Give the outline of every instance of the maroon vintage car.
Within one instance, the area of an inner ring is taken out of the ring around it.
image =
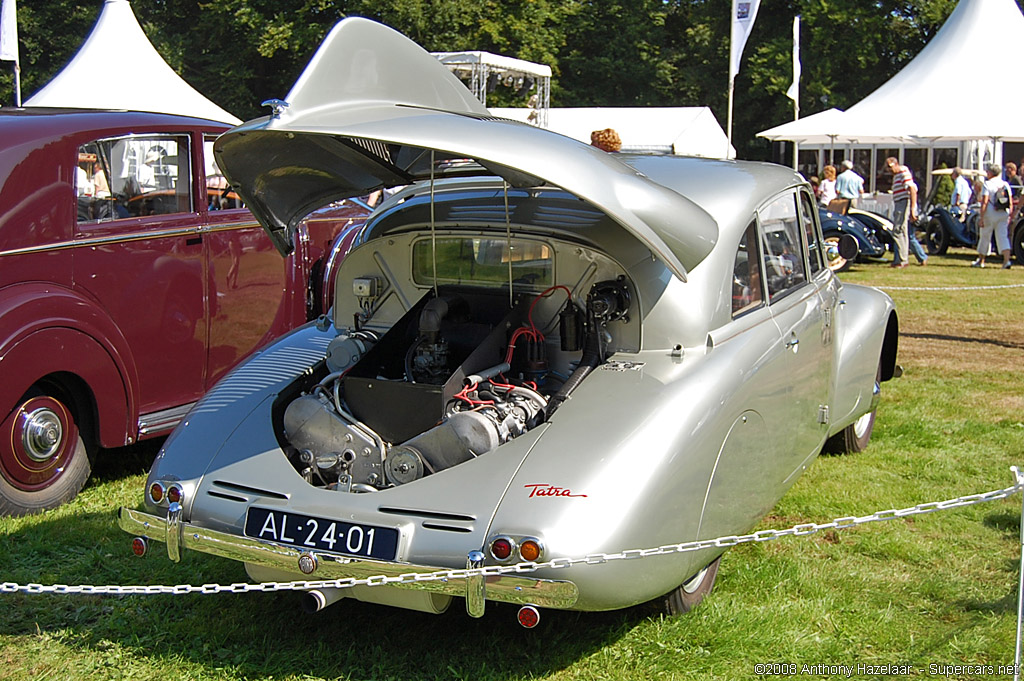
[[[292,253],[284,259],[220,175],[212,156],[213,139],[228,127],[202,119],[138,112],[0,109],[0,419],[0,514],[24,514],[55,506],[75,496],[91,472],[89,458],[99,447],[117,447],[169,431],[208,388],[249,353],[271,339],[321,313],[326,302],[321,279],[333,240],[342,230],[361,224],[367,210],[355,203],[340,205],[305,221],[297,233]]]

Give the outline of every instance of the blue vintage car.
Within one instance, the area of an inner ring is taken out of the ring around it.
[[[832,261],[831,268],[836,271],[845,271],[853,261],[861,261],[873,258],[883,258],[886,253],[886,245],[876,234],[885,232],[880,221],[875,221],[876,228],[872,228],[871,223],[865,224],[870,218],[862,219],[860,215],[844,215],[840,213],[830,211],[823,207],[819,207],[819,214],[823,235],[826,243],[838,246],[841,237],[845,234],[852,236],[856,240],[858,247],[858,254],[853,258],[847,258],[843,257]],[[886,235],[890,241],[892,236]]]

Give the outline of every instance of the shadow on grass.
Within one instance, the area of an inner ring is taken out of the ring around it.
[[[489,603],[483,619],[470,619],[461,599],[454,599],[446,614],[432,615],[373,605],[345,599],[314,615],[303,613],[298,592],[273,593],[103,596],[47,594],[3,594],[4,615],[0,620],[0,636],[44,636],[59,643],[84,660],[103,656],[114,641],[137,662],[160,670],[172,659],[196,676],[216,678],[228,668],[227,678],[298,677],[400,679],[464,678],[503,679],[543,676],[567,667],[616,642],[652,615],[643,607],[609,613],[543,612],[540,627],[526,631],[517,624],[513,605]],[[161,543],[143,560],[130,555],[129,537],[117,528],[113,511],[38,518],[25,528],[0,537],[0,574],[3,580],[16,583],[126,585],[230,583],[248,580],[240,564],[200,554],[188,554],[176,565],[163,556]]]
[[[92,463],[92,474],[90,480],[94,482],[117,479],[148,472],[160,448],[166,439],[166,435],[146,440],[130,446],[108,449],[101,449],[96,455]]]
[[[986,344],[1011,349],[1024,349],[1024,343],[1003,341],[1004,340],[982,338],[930,333],[912,333],[902,332],[901,336],[905,338],[912,338],[926,340],[947,341],[956,342]]]

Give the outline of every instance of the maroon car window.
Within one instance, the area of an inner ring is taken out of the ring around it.
[[[78,219],[79,223],[112,220],[122,218],[189,212],[193,210],[188,136],[167,134],[125,137],[93,141],[80,147],[76,175],[76,190],[78,205]]]
[[[208,209],[212,211],[227,209],[244,208],[244,204],[240,197],[233,191],[218,165],[214,155],[213,147],[216,137],[206,136],[204,140],[204,154],[207,195],[206,199]]]
[[[760,306],[763,302],[763,290],[762,276],[757,246],[757,240],[756,222],[751,222],[741,238],[736,254],[733,271],[733,281],[732,312],[734,317]]]

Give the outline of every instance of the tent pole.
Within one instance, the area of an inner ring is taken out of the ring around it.
[[[723,158],[729,158],[729,151],[731,147],[733,118],[734,84],[734,78],[731,77],[729,81],[728,92],[727,130],[727,146]]]

